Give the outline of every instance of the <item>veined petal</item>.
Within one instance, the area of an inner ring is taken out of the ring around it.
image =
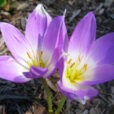
[[[101,64],[103,65],[98,65],[97,67],[93,69],[94,74],[90,76],[93,78],[88,78],[88,77],[86,74],[87,78],[84,79],[86,80],[82,82],[83,84],[88,85],[93,85],[101,83],[112,80],[114,79],[114,66],[109,64]]]
[[[57,68],[58,63],[61,58],[62,58],[62,54],[63,50],[66,51],[67,51],[67,46],[64,46],[68,44],[68,38],[67,32],[64,20],[64,15],[61,19],[62,23],[62,25],[60,25],[60,31],[58,31],[58,36],[56,37],[58,37],[56,42],[55,49],[51,51],[53,52],[51,53],[50,54],[50,58],[48,58],[47,66],[48,70],[47,74],[43,76],[46,77],[51,76],[55,71]],[[67,41],[65,41],[66,39]],[[52,57],[51,55],[52,53]]]
[[[46,68],[36,67],[32,66],[30,69],[30,71],[34,76],[35,74],[35,78],[43,77],[48,71],[48,69]]]
[[[62,29],[62,33],[63,37],[62,35],[63,39],[63,50],[66,52],[68,52],[68,44],[69,42],[67,30],[66,25],[64,20]],[[65,19],[66,10],[64,12],[64,17]]]
[[[20,66],[14,59],[9,56],[0,56],[0,78],[4,78],[3,79],[18,83],[22,83],[26,82],[30,80],[30,78],[25,78],[27,77],[23,76],[22,72],[27,71],[24,67]]]
[[[81,84],[81,88],[76,91],[76,93],[79,97],[80,96],[81,99],[84,100],[88,100],[96,96],[97,96],[98,92],[95,88],[88,86],[84,86],[86,85],[82,86]]]
[[[26,40],[23,34],[17,29],[12,25],[7,23],[2,23],[1,21],[0,26],[0,28],[5,42],[8,48],[12,54],[16,59],[18,58],[22,58],[26,59],[27,58],[27,54],[26,53],[28,50],[28,45]]]
[[[85,105],[86,100],[90,100],[89,99],[94,97],[98,94],[97,90],[89,86],[78,85],[76,89],[76,90],[69,88],[65,87],[65,85],[64,85],[60,82],[58,82],[58,85],[59,89],[63,95],[64,95],[69,98],[75,100],[79,100],[77,101],[81,100],[83,104],[84,103]]]
[[[58,63],[58,67],[57,67],[59,70],[60,80],[62,84],[62,79],[64,68],[64,60],[65,62],[64,58],[61,58],[59,62]]]
[[[42,38],[46,30],[48,25],[49,25],[51,21],[51,17],[50,16],[45,10],[42,4],[39,4],[33,11],[28,18],[27,22],[26,27],[25,35],[26,37],[33,47],[33,48],[37,48],[39,35],[40,35]]]
[[[75,91],[65,87],[62,83],[62,82],[59,81],[57,84],[60,91],[63,95],[70,99],[75,100],[78,98],[78,97],[75,92]]]
[[[114,31],[113,33],[109,33],[109,34],[103,36],[95,41],[91,50],[90,55],[97,63],[102,64],[114,64]]]
[[[52,20],[51,16],[50,16],[46,10],[44,8],[42,4],[38,4],[35,10],[36,10],[36,13],[47,18],[47,25],[49,25]]]
[[[29,72],[23,72],[24,76],[26,76],[28,78],[34,79],[35,78],[39,78],[43,77],[43,75],[49,70],[47,68],[35,67],[31,66],[33,67],[31,67]]]
[[[61,52],[57,47],[54,51],[53,56],[52,54],[52,59],[51,60],[49,59],[50,62],[48,62],[50,63],[45,66],[48,68],[48,72],[43,76],[46,78],[50,76],[54,73],[57,68],[57,65],[60,59],[60,56]]]
[[[64,40],[64,47],[63,48],[65,52],[68,52],[68,41],[69,43],[68,35],[66,33]]]
[[[70,53],[74,52],[75,53],[76,51],[81,52],[85,54],[87,53],[92,45],[94,40],[95,40],[96,36],[96,21],[93,13],[91,12],[87,14],[77,25],[70,39],[68,50],[68,52],[72,52]]]
[[[62,41],[63,43],[63,37],[60,37],[61,32],[60,31],[62,28],[63,23],[64,19],[64,17],[62,16],[57,16],[59,17],[55,17],[52,21],[47,29],[46,33],[43,40],[42,48],[43,52],[45,55],[44,57],[43,55],[43,59],[47,65],[49,64],[51,59],[52,59],[52,56],[54,52],[55,48],[59,48],[58,45],[59,43],[61,48],[61,45],[63,45]]]
[[[60,30],[58,42],[57,41],[56,45],[57,43],[56,48],[58,48],[62,51],[63,51],[67,52],[68,50],[68,43],[69,39],[68,41],[68,36],[66,27],[64,19],[65,17],[63,15],[63,19],[62,24]]]

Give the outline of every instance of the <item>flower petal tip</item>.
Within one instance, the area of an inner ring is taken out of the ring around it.
[[[8,28],[6,27],[12,26],[12,25],[6,22],[0,22],[0,28],[1,26],[0,30],[1,29],[5,27]]]
[[[3,24],[6,24],[4,22],[0,22],[0,26],[1,28]]]
[[[90,18],[94,18],[95,20],[95,16],[93,11],[91,11],[86,15],[90,17]]]
[[[46,16],[46,12],[42,4],[38,4],[36,8],[35,9],[36,14],[40,14],[43,18],[44,17]]]
[[[87,15],[89,15],[94,16],[94,12],[92,11],[88,12]]]
[[[67,10],[68,9],[65,9],[63,14],[64,18],[65,18]]]

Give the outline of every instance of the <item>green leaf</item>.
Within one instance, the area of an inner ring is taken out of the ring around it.
[[[5,0],[0,0],[0,7],[4,7],[6,5],[7,1]]]

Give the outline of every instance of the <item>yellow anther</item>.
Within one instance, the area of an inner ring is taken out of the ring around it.
[[[76,69],[74,73],[73,74],[72,79],[78,78],[77,77],[79,71]]]
[[[43,51],[41,51],[40,55],[41,53],[41,58],[43,55]]]
[[[37,59],[38,65],[40,60],[38,59],[40,59],[39,56],[39,51],[37,51]]]
[[[37,61],[34,61],[34,65],[37,66],[38,66],[38,65]]]
[[[77,81],[81,81],[84,80],[80,77],[77,77],[76,79]]]
[[[27,60],[27,65],[30,67],[31,66],[29,62]]]
[[[28,57],[31,59],[31,57],[29,53],[27,52]]]
[[[37,51],[37,57],[39,57],[39,51]]]
[[[72,60],[71,58],[68,62],[68,64],[70,64]]]
[[[83,68],[86,70],[87,70],[87,63],[86,65],[85,63]]]
[[[27,65],[28,65],[30,69],[31,65],[34,66],[45,67],[45,65],[42,59],[43,53],[43,51],[40,51],[40,53],[37,49],[37,52],[34,58],[32,58],[29,52],[26,52],[28,57],[30,58],[30,62],[27,61]]]
[[[78,58],[79,63],[81,60],[80,55]]]
[[[72,65],[71,63],[70,69],[71,68],[75,65],[75,61]]]
[[[40,66],[43,67],[45,67],[45,65],[43,61],[41,59],[40,64]]]

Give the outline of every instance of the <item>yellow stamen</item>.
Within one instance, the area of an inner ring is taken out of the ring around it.
[[[28,57],[31,59],[31,57],[29,53],[27,52]]]
[[[81,60],[80,55],[78,58],[79,63]]]
[[[37,57],[39,57],[39,51],[37,51]]]
[[[45,67],[45,65],[43,61],[41,59],[40,65],[41,67]]]
[[[34,62],[34,65],[37,66],[38,66],[38,64],[35,60]]]
[[[73,74],[72,79],[75,79],[77,77],[79,70],[78,72],[77,68]]]
[[[26,51],[28,58],[29,56],[30,61],[27,61],[27,65],[28,65],[30,69],[31,65],[34,66],[45,67],[45,65],[42,59],[43,53],[43,51],[40,51],[39,53],[38,49],[36,55],[33,59],[28,51],[27,53]]]
[[[83,68],[86,70],[87,70],[87,64],[84,64]]]
[[[75,61],[70,67],[71,68],[75,65]]]
[[[70,64],[72,60],[71,58],[68,62],[68,64]]]
[[[41,51],[41,58],[43,55],[43,51]]]
[[[76,79],[77,81],[81,81],[84,80],[80,77],[77,77]]]
[[[27,60],[27,65],[30,67],[31,66],[29,62]]]

